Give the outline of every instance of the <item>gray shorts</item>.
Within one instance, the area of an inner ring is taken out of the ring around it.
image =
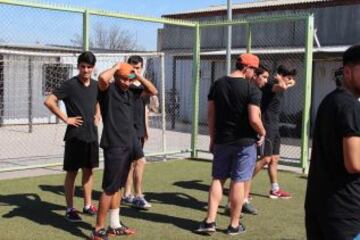
[[[212,177],[215,179],[224,179],[231,178],[232,181],[239,182],[244,182],[250,180],[252,177],[255,166],[257,155],[256,147],[255,144],[245,146],[237,144],[216,144],[214,147],[214,156],[212,170]]]

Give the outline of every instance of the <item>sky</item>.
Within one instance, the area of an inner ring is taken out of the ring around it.
[[[120,0],[104,0],[106,1],[98,0],[47,0],[48,3],[67,4],[73,6],[85,7],[89,8],[104,9],[112,11],[131,13],[133,14],[150,16],[159,17],[164,14],[173,13],[189,10],[204,8],[215,5],[223,5],[227,4],[227,0],[136,0],[126,0],[128,1]],[[232,4],[244,2],[250,2],[254,0],[231,0]]]
[[[68,13],[36,9],[17,7],[0,4],[0,35],[0,41],[12,43],[27,44],[44,44],[73,45],[72,41],[78,36],[82,36],[82,14]],[[33,1],[52,4],[60,4],[69,6],[112,11],[130,14],[157,17],[167,14],[204,8],[215,5],[226,5],[228,0],[129,0],[125,1],[121,0],[37,0]],[[121,30],[128,31],[142,49],[149,50],[156,50],[158,29],[164,26],[161,24],[157,24],[115,19],[102,17],[92,16],[90,19],[90,31],[99,24],[109,28],[116,26],[121,28]],[[250,2],[254,0],[231,0],[232,4],[244,2]]]

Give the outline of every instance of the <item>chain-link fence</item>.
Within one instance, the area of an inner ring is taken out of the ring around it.
[[[130,55],[141,55],[144,59],[144,75],[154,83],[159,91],[157,98],[150,99],[149,110],[149,141],[145,143],[145,152],[147,156],[187,156],[191,152],[192,156],[207,151],[208,145],[207,122],[207,94],[212,82],[225,74],[225,58],[226,26],[233,25],[232,54],[232,66],[237,56],[248,49],[260,56],[262,62],[267,64],[273,72],[278,65],[285,62],[298,70],[297,85],[286,93],[285,102],[281,116],[281,133],[283,141],[281,152],[283,159],[297,163],[300,156],[300,136],[302,136],[303,156],[307,154],[307,130],[301,127],[303,123],[307,126],[308,116],[303,117],[303,113],[307,113],[310,103],[304,104],[309,97],[311,88],[308,84],[311,77],[311,52],[309,36],[308,16],[278,18],[271,16],[255,19],[235,20],[231,22],[206,22],[202,20],[195,22],[138,16],[104,11],[42,4],[37,2],[0,1],[0,26],[3,31],[0,34],[0,171],[49,165],[61,163],[64,148],[63,137],[66,126],[47,110],[43,105],[44,98],[58,85],[77,74],[76,59],[83,49],[93,51],[98,59],[93,76],[95,80],[99,74],[119,61],[126,61]],[[65,111],[64,104],[59,105]]]
[[[138,55],[144,58],[143,73],[146,78],[152,81],[158,90],[158,96],[148,98],[148,131],[149,137],[144,149],[147,156],[155,159],[173,156],[186,157],[190,153],[191,127],[190,122],[183,113],[184,108],[191,112],[191,103],[180,90],[182,86],[173,79],[175,75],[173,57],[159,51],[161,42],[161,30],[166,22],[168,28],[179,26],[183,29],[190,29],[195,24],[171,20],[136,16],[77,8],[13,1],[0,4],[1,21],[0,25],[3,30],[0,37],[0,171],[57,165],[62,162],[64,147],[63,139],[66,125],[55,117],[43,104],[46,97],[63,82],[78,74],[77,65],[77,57],[83,49],[88,49],[95,53],[97,61],[93,74],[95,80],[102,71],[121,61],[125,62],[132,55]],[[60,100],[60,108],[65,112],[65,105]],[[99,125],[99,137],[103,126]]]
[[[306,55],[308,31],[307,18],[298,19],[278,16],[274,19],[270,16],[263,17],[257,18],[247,18],[234,20],[235,23],[224,24],[223,22],[215,23],[205,23],[200,24],[201,30],[201,53],[199,106],[206,106],[207,96],[211,84],[218,79],[226,74],[226,58],[227,26],[230,25],[232,30],[231,34],[232,38],[231,61],[231,69],[234,70],[237,57],[242,53],[249,51],[259,56],[261,63],[267,66],[270,70],[270,81],[272,81],[278,66],[284,65],[291,69],[297,69],[296,85],[284,92],[284,100],[281,111],[280,121],[281,148],[280,152],[282,163],[292,165],[301,166],[302,150],[302,146],[307,148],[302,140],[301,142],[303,131],[302,125],[304,120],[309,122],[308,115],[304,118],[304,111],[309,111],[309,104],[305,110],[305,88],[306,84],[311,78],[306,79],[305,74],[311,70],[307,64],[310,60]],[[208,153],[209,140],[207,126],[207,107],[200,107],[199,112],[199,129],[198,148],[199,156],[206,158],[211,157]],[[308,135],[305,135],[303,139],[308,139]]]

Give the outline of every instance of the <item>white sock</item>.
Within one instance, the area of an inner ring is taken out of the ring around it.
[[[277,183],[272,183],[271,186],[271,190],[273,191],[277,191],[281,188],[279,188],[279,184]]]
[[[245,198],[243,202],[245,205],[245,203],[249,203],[249,202],[248,198]]]
[[[91,205],[90,203],[89,205],[87,205],[83,208],[88,209],[89,209]]]
[[[120,209],[118,208],[116,209],[110,209],[109,212],[109,217],[110,227],[113,228],[117,228],[121,227],[120,222],[120,218],[119,213]]]

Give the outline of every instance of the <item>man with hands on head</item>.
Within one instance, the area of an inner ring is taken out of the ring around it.
[[[136,80],[140,82],[144,87],[144,91],[150,94],[156,94],[156,89],[154,85],[139,74],[134,69],[130,64],[120,62],[100,74],[98,83],[99,91],[99,100],[104,127],[102,133],[100,145],[104,151],[104,171],[102,184],[103,192],[100,197],[98,214],[95,227],[91,235],[91,239],[98,240],[108,239],[108,235],[130,235],[136,232],[129,228],[122,223],[119,216],[121,196],[120,190],[124,187],[127,179],[131,163],[135,156],[140,157],[144,157],[141,145],[137,138],[134,126],[134,102],[137,97],[132,91],[129,91],[130,85]],[[105,219],[109,211],[109,226],[105,231]]]

